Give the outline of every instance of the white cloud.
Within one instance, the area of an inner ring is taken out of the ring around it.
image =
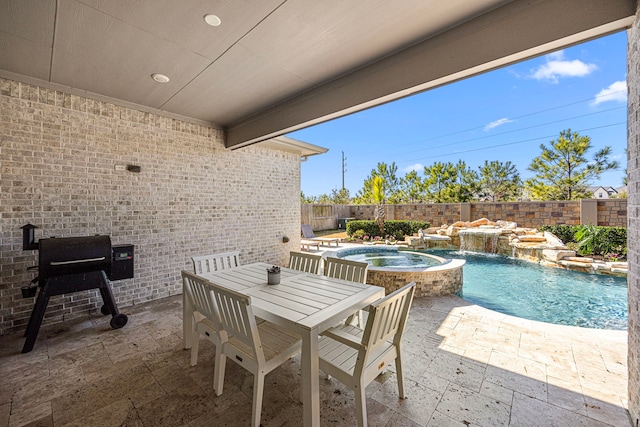
[[[587,75],[596,70],[597,66],[594,64],[585,63],[579,60],[566,60],[563,51],[559,51],[544,56],[547,62],[531,72],[530,77],[539,80],[545,80],[557,83],[560,78],[567,77],[582,77]]]
[[[403,171],[406,173],[408,173],[412,171],[421,172],[424,170],[424,165],[423,165],[419,163],[415,163],[417,164],[410,165],[404,168]]]
[[[501,118],[501,119],[491,122],[484,127],[484,131],[487,131],[507,123],[513,122],[514,121],[506,118]]]
[[[591,103],[592,107],[608,101],[625,103],[627,100],[627,85],[626,81],[616,81],[596,94],[594,98]]]

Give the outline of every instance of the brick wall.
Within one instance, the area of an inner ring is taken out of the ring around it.
[[[460,204],[454,203],[448,204],[445,203],[441,204],[418,204],[396,205],[386,205],[386,219],[394,220],[413,220],[426,221],[433,225],[450,224],[460,220]],[[369,220],[374,218],[375,205],[352,205],[351,208],[353,217],[357,219]]]
[[[543,225],[554,224],[569,224],[574,225],[580,223],[580,201],[546,201],[544,202],[480,203],[472,204],[472,219],[484,218],[488,218],[492,220],[502,220],[515,222],[520,226],[524,227],[537,228]]]
[[[607,199],[609,200],[597,201],[597,219],[598,225],[607,226],[616,226],[627,227],[627,206],[628,202],[627,199]]]
[[[627,279],[628,287],[628,303],[629,309],[628,320],[628,367],[629,371],[628,382],[629,397],[628,406],[633,426],[637,426],[640,418],[640,243],[640,189],[640,123],[637,118],[640,113],[640,47],[639,43],[640,31],[640,9],[632,27],[628,32],[627,72],[628,92],[628,153],[627,170],[629,178],[628,191],[628,252],[629,270]]]
[[[537,228],[546,224],[564,224],[575,225],[580,224],[580,201],[530,201],[524,202],[469,203],[471,218],[463,218],[463,210],[460,203],[435,204],[386,205],[386,219],[427,221],[433,226],[439,226],[443,224],[450,224],[462,220],[472,220],[483,218],[498,220],[512,221],[523,227]],[[608,199],[597,201],[597,216],[598,225],[627,227],[627,199]],[[375,206],[371,205],[350,205],[351,216],[357,219],[373,219]]]
[[[288,259],[288,250],[299,249],[300,187],[299,156],[254,146],[233,151],[224,148],[222,131],[75,95],[0,78],[0,334],[24,329],[33,305],[33,299],[22,299],[20,291],[36,274],[26,268],[37,264],[37,251],[22,251],[21,226],[29,222],[37,226],[36,237],[109,234],[113,244],[135,244],[135,279],[112,282],[115,297],[120,308],[160,298],[181,292],[180,271],[190,267],[191,255],[236,249],[241,250],[241,262],[261,260],[282,264]],[[44,324],[86,315],[100,307],[101,301],[96,290],[51,298]],[[141,173],[115,170],[115,165],[139,164]],[[284,234],[292,239],[288,244],[281,243]]]

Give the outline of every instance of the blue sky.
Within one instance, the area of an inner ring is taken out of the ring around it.
[[[605,173],[592,185],[621,186],[626,164],[626,49],[627,39],[625,31],[516,64],[445,86],[292,133],[286,136],[328,148],[326,154],[311,157],[301,165],[301,189],[307,196],[317,196],[342,187],[342,150],[346,157],[345,186],[354,197],[378,162],[397,163],[399,177],[415,168],[422,177],[423,167],[438,162],[456,162],[462,158],[474,171],[487,160],[512,161],[523,179],[533,176],[527,169],[532,159],[540,154],[540,144],[556,139],[561,131],[568,128],[590,137],[593,148],[586,156],[590,158],[599,149],[608,145],[612,147],[613,157],[622,164],[619,170]]]

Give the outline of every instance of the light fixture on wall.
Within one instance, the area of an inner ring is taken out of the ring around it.
[[[165,75],[157,73],[155,73],[150,76],[157,82],[162,83],[166,83],[170,81],[169,77]]]
[[[216,27],[220,25],[221,24],[221,20],[217,15],[211,14],[206,14],[203,19],[206,23],[211,26]]]

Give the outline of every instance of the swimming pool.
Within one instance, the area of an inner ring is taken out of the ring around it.
[[[546,267],[525,261],[488,254],[435,250],[429,250],[424,252],[450,259],[466,259],[463,278],[462,297],[474,304],[506,314],[549,323],[603,329],[626,330],[628,321],[627,314],[627,278],[596,275]]]

